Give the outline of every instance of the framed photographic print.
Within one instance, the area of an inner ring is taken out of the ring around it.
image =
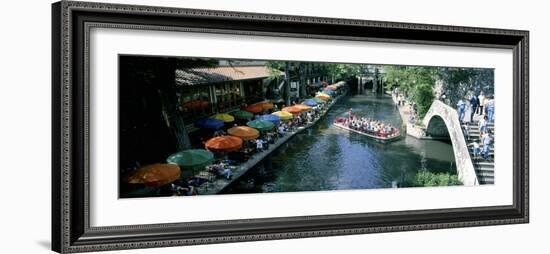
[[[528,31],[248,13],[83,2],[61,1],[52,5],[53,164],[52,169],[52,250],[62,253],[355,234],[521,223],[529,222],[528,147]]]

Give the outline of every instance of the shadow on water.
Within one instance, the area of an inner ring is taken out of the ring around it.
[[[226,189],[224,194],[241,193],[282,192],[356,189],[389,188],[393,180],[406,187],[420,169],[427,169],[433,172],[456,172],[452,147],[450,143],[433,140],[419,140],[406,136],[395,142],[384,144],[360,135],[333,127],[332,122],[337,117],[345,116],[350,107],[355,114],[381,120],[390,123],[395,126],[401,126],[401,118],[390,97],[386,96],[364,95],[356,95],[343,98],[332,108],[328,114],[313,127],[297,135],[280,147],[269,156]]]

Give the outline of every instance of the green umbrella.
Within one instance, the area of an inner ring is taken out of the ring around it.
[[[254,128],[260,131],[267,131],[272,130],[275,126],[272,122],[264,120],[255,120],[247,122],[247,126]]]
[[[323,104],[327,102],[319,98],[313,98],[312,101],[313,99],[316,103],[321,104]]]
[[[233,116],[239,119],[244,120],[249,120],[253,118],[253,114],[249,112],[241,110],[231,113]]]
[[[202,149],[188,149],[175,153],[171,155],[167,158],[167,162],[171,164],[175,164],[179,166],[184,169],[194,170],[197,169],[202,169],[206,166],[210,164],[214,161],[214,155],[212,152]]]

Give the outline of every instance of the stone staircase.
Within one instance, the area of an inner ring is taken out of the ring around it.
[[[480,184],[494,184],[494,136],[493,140],[490,146],[489,159],[487,160],[483,159],[480,155],[477,159],[474,159],[473,149],[474,148],[470,146],[468,147],[477,176]],[[465,136],[466,142],[468,145],[474,141],[480,144],[481,152],[483,149],[483,145],[482,147],[479,128],[477,123],[467,123],[469,131],[469,137]],[[488,129],[494,133],[494,126],[493,122],[488,124]]]

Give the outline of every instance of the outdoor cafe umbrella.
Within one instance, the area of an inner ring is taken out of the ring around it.
[[[247,122],[247,126],[254,128],[260,131],[267,131],[272,130],[275,126],[272,122],[264,120],[255,120]]]
[[[331,97],[330,95],[321,93],[322,94],[319,94],[315,97],[323,100],[325,100],[325,101],[330,99]]]
[[[246,141],[247,140],[252,140],[258,138],[260,134],[258,130],[250,127],[244,126],[237,126],[229,129],[228,128],[228,132],[230,135],[238,137]]]
[[[218,129],[223,127],[224,126],[224,122],[219,120],[208,118],[204,118],[197,121],[196,124],[199,127],[209,129]]]
[[[131,173],[127,179],[128,184],[140,184],[145,185],[151,187],[159,187],[173,182],[179,178],[181,174],[181,171],[178,165],[172,164],[151,164],[142,167],[135,171]]]
[[[295,106],[288,106],[290,107],[286,107],[282,108],[282,111],[285,111],[293,114],[297,114],[302,112],[302,109],[299,108]]]
[[[316,103],[321,104],[327,103],[326,102],[326,101],[322,99],[318,98],[313,98],[312,101],[313,99]]]
[[[232,114],[235,118],[243,120],[248,120],[252,119],[254,115],[251,113],[246,111],[240,110],[238,111],[232,113]]]
[[[239,150],[241,148],[243,141],[241,138],[233,136],[229,136],[225,135],[226,136],[221,136],[215,137],[209,140],[205,143],[205,148],[210,151],[215,152],[230,152]]]
[[[267,110],[275,108],[274,107],[273,103],[267,102],[267,101],[265,102],[261,102],[257,104],[255,104],[261,106],[263,110]]]
[[[185,150],[172,154],[167,159],[167,163],[179,165],[183,169],[191,169],[189,170],[201,169],[210,164],[214,161],[214,155],[212,152],[202,149],[189,149]]]
[[[301,104],[297,104],[297,105],[292,106],[295,107],[301,110],[299,111],[302,112],[303,112],[311,110],[312,108],[313,107]]]
[[[313,100],[307,100],[302,103],[302,104],[312,107],[316,106],[317,104],[317,102]]]
[[[229,122],[233,122],[235,120],[233,116],[228,114],[223,113],[219,113],[211,117],[213,119],[219,120],[227,123]]]
[[[281,118],[279,116],[271,114],[265,114],[267,115],[262,115],[258,117],[259,120],[263,120],[272,122],[275,125],[279,125],[280,123]]]
[[[183,107],[187,109],[190,109],[199,110],[208,108],[209,104],[209,102],[200,100],[193,100],[195,101],[190,101],[183,103]]]
[[[250,105],[243,108],[243,110],[248,111],[248,112],[256,114],[259,113],[264,110],[262,106],[257,104],[253,104],[255,105]]]
[[[285,111],[278,111],[271,114],[277,116],[282,120],[289,120],[293,118],[294,117],[293,114],[290,113]]]

